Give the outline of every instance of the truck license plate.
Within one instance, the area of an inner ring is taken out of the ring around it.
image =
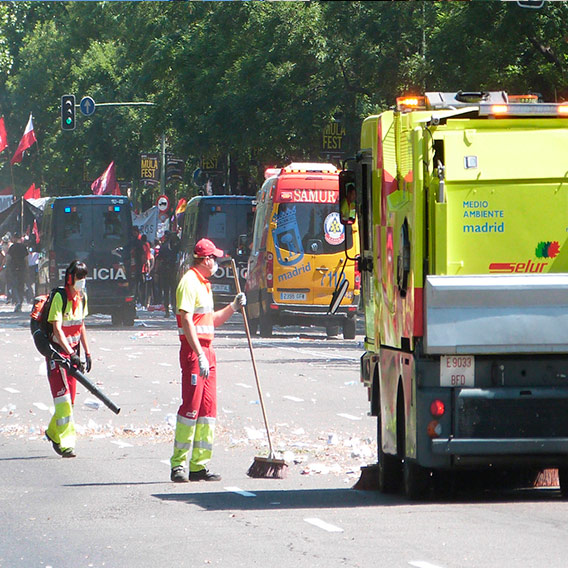
[[[304,293],[282,292],[281,292],[280,296],[281,300],[301,301],[305,301],[306,299],[306,294]]]
[[[475,361],[474,356],[462,355],[452,355],[450,356],[441,356],[440,361],[440,385],[450,387],[474,387]]]

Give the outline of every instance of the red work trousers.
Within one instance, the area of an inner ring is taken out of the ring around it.
[[[210,342],[202,342],[201,345],[210,366],[208,378],[200,377],[198,358],[197,354],[184,342],[180,350],[180,363],[182,374],[182,402],[177,414],[186,418],[193,419],[204,417],[216,418],[216,356]]]

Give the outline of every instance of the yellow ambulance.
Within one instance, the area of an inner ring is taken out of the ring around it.
[[[254,223],[252,249],[249,259],[246,286],[248,315],[253,333],[259,328],[262,337],[272,336],[273,325],[312,325],[325,327],[328,336],[336,336],[341,326],[344,338],[354,339],[356,331],[356,318],[360,289],[360,276],[357,266],[358,245],[357,222],[346,226],[341,223],[338,208],[339,193],[338,170],[332,164],[310,163],[293,163],[286,167],[266,170],[266,179],[257,196],[257,207]],[[328,313],[333,292],[344,279],[348,281],[347,292],[337,312],[332,315]]]

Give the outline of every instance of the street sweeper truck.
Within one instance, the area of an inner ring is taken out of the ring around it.
[[[362,279],[362,302],[365,315],[365,352],[361,359],[361,378],[369,392],[371,414],[377,417],[378,462],[376,479],[380,490],[391,493],[401,488],[409,499],[426,498],[434,478],[449,479],[472,469],[558,469],[561,493],[568,496],[568,104],[540,102],[537,95],[511,96],[504,92],[459,92],[400,98],[395,108],[363,120],[360,150],[340,176],[341,196],[355,183],[360,242],[359,266]]]

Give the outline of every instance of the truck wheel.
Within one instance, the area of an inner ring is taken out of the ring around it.
[[[120,310],[116,310],[111,313],[111,323],[113,327],[118,327],[123,324],[122,323],[122,311]]]
[[[401,477],[401,464],[397,457],[393,455],[385,453],[382,448],[381,416],[377,416],[377,434],[378,456],[378,488],[381,493],[397,493],[400,487]]]
[[[354,317],[350,317],[345,320],[343,324],[343,335],[344,339],[355,339],[356,333],[356,321]]]
[[[272,337],[273,331],[273,325],[271,316],[269,313],[265,313],[261,310],[259,321],[260,336],[264,338]]]
[[[563,498],[568,498],[568,468],[559,468],[558,471],[560,490],[560,492]]]
[[[431,487],[431,471],[417,464],[414,459],[405,458],[403,465],[403,470],[404,492],[407,498],[412,501],[423,500],[427,498]]]

